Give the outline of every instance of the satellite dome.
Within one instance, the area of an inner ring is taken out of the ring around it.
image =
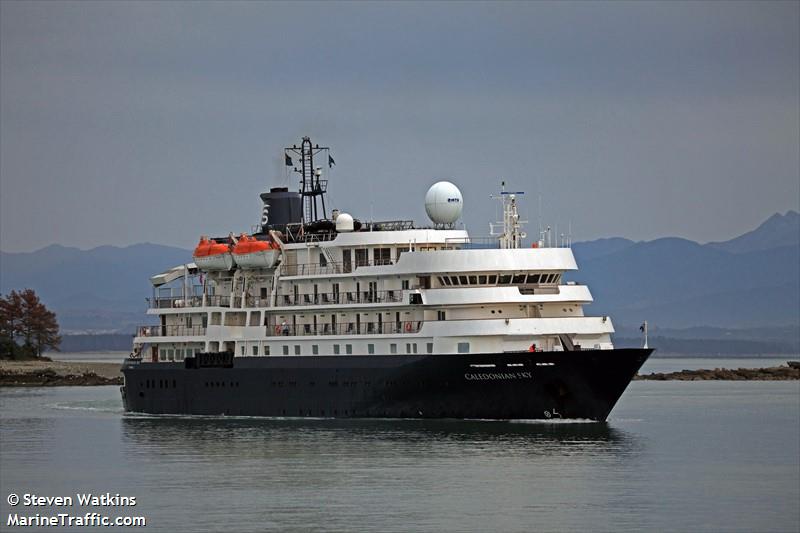
[[[427,214],[434,224],[453,224],[461,215],[463,207],[463,199],[460,190],[452,183],[448,181],[439,181],[430,187],[425,196],[425,206]]]
[[[354,231],[354,220],[352,216],[346,213],[339,213],[335,221],[336,232],[350,232]]]

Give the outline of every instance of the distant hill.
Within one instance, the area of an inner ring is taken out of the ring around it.
[[[611,238],[573,244],[580,271],[568,274],[567,278],[588,284],[596,301],[588,310],[589,314],[610,314],[619,330],[629,329],[625,337],[636,337],[635,328],[645,319],[663,336],[683,337],[674,331],[684,328],[750,328],[751,333],[766,329],[776,334],[759,338],[765,342],[777,340],[795,345],[800,321],[800,215],[792,210],[784,215],[776,214],[752,231],[729,241],[703,244],[680,238],[664,238],[646,242],[636,242],[622,238]],[[5,294],[12,289],[34,288],[45,303],[56,311],[63,330],[67,333],[130,334],[136,325],[146,322],[144,299],[152,294],[149,276],[192,259],[190,250],[153,244],[139,244],[122,248],[107,245],[86,251],[54,245],[31,253],[0,253],[0,291]],[[706,329],[702,332],[685,338],[710,338]]]
[[[789,211],[784,215],[776,213],[755,229],[729,241],[707,243],[708,247],[732,253],[745,253],[795,245],[800,241],[800,214],[795,211]]]
[[[29,253],[0,253],[0,292],[7,294],[11,289],[33,288],[45,304],[56,312],[62,329],[67,332],[92,332],[97,333],[132,332],[134,327],[145,320],[146,299],[152,292],[149,276],[181,263],[191,260],[191,252],[178,248],[146,243],[125,247],[104,246],[84,251],[79,249],[54,245]]]

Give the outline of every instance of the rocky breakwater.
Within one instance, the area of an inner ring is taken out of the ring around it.
[[[634,380],[656,380],[660,381],[673,380],[691,381],[702,380],[716,380],[739,381],[747,380],[758,381],[773,381],[800,380],[800,363],[792,361],[785,366],[762,368],[748,368],[728,369],[722,368],[690,370],[684,370],[668,373],[654,373],[636,376]]]
[[[120,365],[116,363],[78,363],[34,360],[28,361],[5,361],[0,361],[0,386],[5,387],[75,386],[122,385],[123,379],[120,370]]]

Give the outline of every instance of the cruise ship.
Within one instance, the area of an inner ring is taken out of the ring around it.
[[[260,195],[263,205],[260,224],[243,233],[203,237],[187,262],[150,278],[154,289],[146,310],[153,324],[138,327],[131,355],[123,363],[124,384],[121,389],[125,411],[156,414],[337,418],[581,419],[604,421],[652,349],[614,349],[612,319],[583,313],[593,299],[587,286],[563,279],[578,267],[569,245],[549,239],[546,232],[527,246],[518,210],[521,194],[503,190],[494,198],[502,204],[502,221],[490,226],[490,236],[476,239],[457,226],[463,207],[462,194],[453,182],[434,182],[423,199],[430,222],[421,227],[408,220],[374,221],[328,207],[326,193],[334,161],[329,150],[304,137],[301,143],[284,149],[287,172],[299,178],[299,191],[280,186]]]

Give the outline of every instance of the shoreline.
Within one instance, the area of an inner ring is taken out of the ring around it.
[[[85,362],[48,361],[28,360],[22,361],[0,360],[0,387],[35,387],[123,385],[123,377],[120,371],[121,365],[117,363]]]
[[[783,366],[760,368],[745,368],[731,369],[723,368],[688,370],[682,370],[674,372],[663,373],[637,374],[632,380],[637,381],[708,381],[712,380],[721,381],[781,381],[800,380],[800,366]]]
[[[96,362],[43,361],[34,360],[22,361],[0,360],[0,387],[34,387],[123,385],[120,363]],[[763,368],[749,368],[727,369],[723,368],[688,370],[664,373],[637,374],[632,381],[777,381],[800,380],[800,365],[782,366]]]

